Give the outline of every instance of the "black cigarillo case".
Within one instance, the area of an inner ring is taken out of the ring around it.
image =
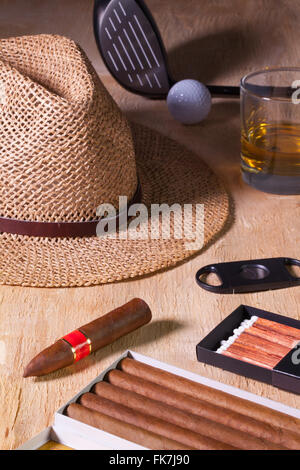
[[[272,370],[221,354],[216,352],[220,345],[222,340],[226,340],[231,336],[234,329],[238,328],[243,321],[249,319],[253,316],[264,318],[281,324],[296,328],[300,330],[300,321],[284,316],[263,310],[244,305],[241,305],[228,316],[219,324],[201,341],[197,344],[196,348],[197,358],[199,362],[203,362],[240,375],[272,385],[278,388],[286,390],[293,393],[300,394],[300,345],[299,343],[285,356],[280,360]]]

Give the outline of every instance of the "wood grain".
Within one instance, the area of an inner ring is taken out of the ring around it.
[[[300,319],[300,288],[262,293],[220,296],[200,289],[195,282],[195,273],[201,266],[215,262],[278,256],[299,257],[300,225],[300,197],[266,195],[248,187],[241,180],[239,165],[239,101],[215,100],[210,117],[198,126],[184,127],[172,120],[168,113],[164,102],[151,102],[122,90],[108,74],[97,51],[93,37],[91,16],[93,2],[85,0],[2,0],[0,10],[0,29],[2,37],[47,32],[67,35],[78,41],[86,51],[108,89],[130,118],[148,125],[176,139],[195,151],[223,178],[235,201],[235,219],[229,231],[213,245],[197,257],[171,270],[131,281],[95,287],[64,289],[38,289],[0,286],[0,402],[2,406],[0,425],[0,449],[15,448],[50,424],[56,410],[110,364],[128,347],[155,358],[298,408],[300,404],[300,397],[257,382],[197,362],[195,348],[198,341],[241,303]],[[297,0],[213,0],[189,0],[173,2],[166,0],[146,0],[156,19],[168,50],[171,68],[177,79],[192,77],[211,83],[238,84],[241,75],[262,67],[276,65],[298,65],[300,60],[299,29],[300,5]],[[73,366],[42,379],[22,379],[23,368],[34,355],[63,335],[126,302],[134,297],[142,297],[150,306],[153,313],[152,323],[110,345]]]

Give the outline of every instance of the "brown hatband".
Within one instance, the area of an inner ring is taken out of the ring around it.
[[[105,219],[99,219],[90,221],[74,222],[42,222],[22,220],[0,217],[0,233],[6,232],[7,233],[37,237],[57,238],[68,237],[83,237],[96,236],[96,230],[97,226],[100,221],[105,221]],[[133,197],[127,206],[129,207],[134,204],[140,203],[142,199],[142,192],[140,183],[138,183],[137,189]],[[117,229],[119,225],[120,212],[114,217],[109,218],[106,220],[116,222]]]

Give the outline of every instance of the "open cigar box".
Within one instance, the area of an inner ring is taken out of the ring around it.
[[[147,448],[94,427],[83,423],[67,416],[65,412],[68,405],[76,402],[82,394],[89,392],[94,388],[95,384],[102,381],[109,371],[117,368],[121,360],[125,358],[131,358],[137,361],[190,380],[199,384],[202,384],[211,388],[225,392],[235,397],[239,397],[254,403],[262,405],[270,409],[278,411],[288,416],[300,419],[300,410],[295,409],[245,391],[221,383],[175,367],[158,361],[151,358],[129,350],[121,355],[110,367],[105,370],[82,390],[79,392],[58,410],[55,414],[53,425],[22,445],[18,450],[37,450],[50,440],[60,443],[73,449],[80,450],[141,450]]]
[[[241,305],[215,327],[196,347],[198,361],[219,367],[225,370],[257,380],[300,395],[300,321],[289,317],[244,305]],[[275,325],[275,331],[264,325],[260,331],[258,339],[253,336],[253,325],[248,324],[246,330],[242,327],[242,332],[247,333],[244,348],[244,359],[242,354],[230,357],[220,352],[224,352],[220,346],[231,338],[241,340],[240,326],[252,318],[271,325]],[[246,350],[251,342],[251,337],[255,348],[254,354],[248,351],[250,361],[245,358],[247,354]],[[290,331],[295,332],[295,338],[289,338]],[[264,358],[271,361],[264,365]],[[266,349],[261,347],[261,343],[266,344]],[[274,355],[274,351],[279,350],[278,356]],[[287,335],[284,330],[289,331]]]

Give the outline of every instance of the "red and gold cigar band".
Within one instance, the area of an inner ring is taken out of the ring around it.
[[[66,335],[61,339],[68,343],[72,350],[74,357],[74,363],[82,359],[90,354],[92,350],[91,340],[83,333],[79,330],[74,330],[74,331]]]

